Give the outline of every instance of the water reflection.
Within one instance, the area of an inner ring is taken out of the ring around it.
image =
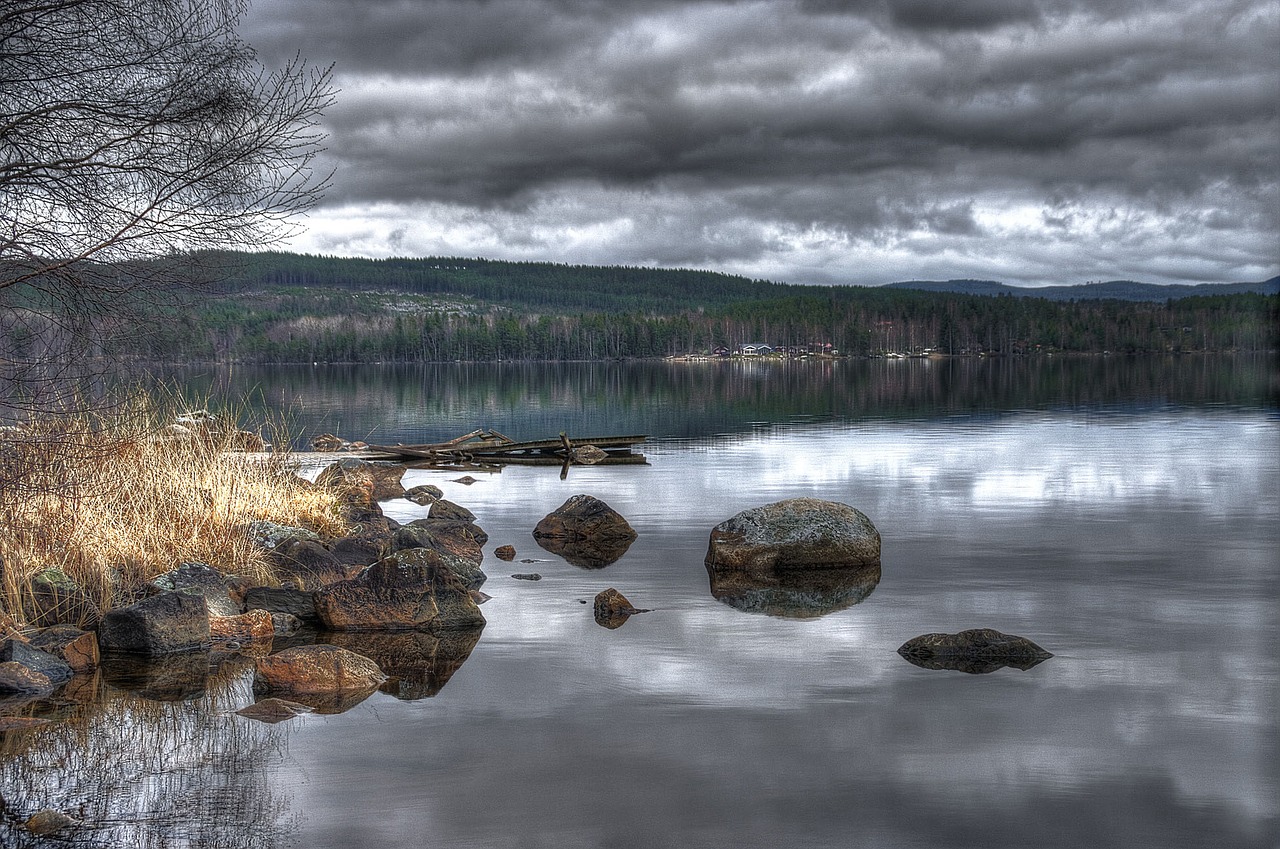
[[[329,632],[321,635],[321,641],[335,645],[372,659],[389,678],[379,690],[402,700],[411,701],[436,696],[468,658],[480,638],[483,628],[451,630],[438,635],[422,632],[388,633],[360,632]]]
[[[215,676],[197,699],[182,701],[166,700],[179,690],[194,691],[193,683],[179,684],[181,667],[197,665],[192,657],[184,663],[126,673],[121,666],[111,676],[134,687],[126,691],[105,680],[95,701],[51,712],[52,703],[39,707],[38,714],[59,720],[33,729],[0,733],[0,785],[3,789],[0,845],[22,849],[61,845],[102,848],[199,846],[217,849],[288,845],[299,826],[272,770],[281,758],[286,739],[280,731],[247,721],[221,709],[224,705],[248,700],[241,676]],[[78,823],[50,838],[37,838],[21,825],[31,814],[49,809],[70,815]],[[143,697],[142,690],[152,691],[164,700]]]
[[[741,611],[791,619],[807,619],[821,617],[863,602],[879,584],[882,568],[878,565],[855,568],[741,570],[719,569],[707,564],[711,595],[719,601]]]
[[[1007,411],[1076,408],[1148,410],[1169,405],[1261,408],[1277,403],[1269,356],[1094,357],[1088,356],[890,361],[784,362],[481,364],[255,367],[179,371],[172,374],[198,397],[242,399],[274,411],[289,411],[308,436],[329,431],[345,438],[411,444],[449,439],[479,427],[496,429],[517,439],[542,439],[566,430],[571,435],[642,433],[661,438],[704,438],[712,434],[750,434],[779,424],[810,426],[826,422],[997,415]]]
[[[612,564],[625,555],[634,541],[634,538],[616,537],[595,538],[535,537],[537,544],[546,551],[561,557],[570,564],[583,569],[602,569]]]

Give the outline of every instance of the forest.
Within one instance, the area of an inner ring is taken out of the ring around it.
[[[793,286],[704,271],[505,262],[479,259],[358,260],[271,253],[218,257],[216,282],[188,295],[178,307],[167,297],[139,304],[147,332],[118,334],[103,353],[168,362],[406,362],[591,360],[712,354],[718,348],[733,351],[745,343],[764,343],[776,349],[860,357],[890,355],[1029,355],[1048,353],[1149,353],[1277,350],[1280,295],[1247,293],[1185,297],[1159,302],[1110,299],[1070,301],[923,291],[896,287]]]

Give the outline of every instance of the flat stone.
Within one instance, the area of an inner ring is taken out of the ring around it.
[[[327,586],[315,592],[316,609],[326,627],[336,630],[426,630],[433,631],[481,626],[486,622],[464,583],[438,553],[425,549],[411,549],[394,555],[368,567],[356,578]]]
[[[278,723],[313,711],[312,707],[301,703],[269,696],[235,712],[239,715],[260,722],[271,724]]]
[[[321,694],[372,691],[386,680],[386,676],[373,660],[331,644],[294,647],[256,661],[254,684],[255,693],[278,691],[296,694]]]

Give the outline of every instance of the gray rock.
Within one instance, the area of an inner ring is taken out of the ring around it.
[[[175,591],[199,595],[205,598],[210,615],[233,616],[241,612],[240,603],[232,599],[229,593],[228,582],[224,575],[206,564],[197,562],[186,562],[177,567],[156,577],[150,582],[150,586],[160,592]]]
[[[264,520],[250,522],[246,526],[246,534],[251,541],[260,548],[271,550],[279,548],[285,544],[299,540],[308,540],[319,541],[319,536],[314,532],[304,528],[277,523]]]
[[[415,486],[406,490],[405,498],[418,504],[424,506],[431,504],[439,499],[443,498],[443,491],[438,487],[430,484]]]
[[[56,684],[69,680],[73,674],[71,666],[55,655],[17,639],[7,639],[0,642],[0,662],[15,662],[46,677],[51,683]]]
[[[781,569],[867,566],[879,564],[881,548],[880,534],[869,518],[854,508],[841,503],[809,498],[798,498],[781,501],[744,511],[718,525],[711,532],[705,565],[719,569]]]
[[[930,669],[944,669],[977,674],[988,673],[1007,666],[1023,670],[1030,669],[1053,655],[1027,638],[1005,634],[993,629],[981,628],[962,631],[954,634],[938,633],[924,634],[907,641],[898,650],[899,654],[917,666]]]
[[[103,651],[156,655],[188,651],[209,646],[211,642],[208,608],[204,597],[180,592],[165,592],[125,607],[110,611],[103,617],[98,629],[99,645]]]
[[[24,617],[28,625],[38,627],[67,623],[73,623],[92,628],[96,626],[101,616],[100,609],[85,590],[70,577],[56,567],[48,567],[35,574],[30,580],[30,593],[23,597],[22,602]]]

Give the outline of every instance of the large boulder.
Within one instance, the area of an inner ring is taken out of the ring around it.
[[[881,542],[879,533],[869,518],[854,508],[841,503],[809,498],[795,498],[746,510],[719,524],[711,532],[705,565],[718,569],[737,569],[752,570],[875,566],[880,563]]]
[[[294,647],[256,661],[253,689],[256,694],[273,693],[284,694],[321,712],[334,713],[347,709],[368,697],[387,677],[371,659],[334,645],[311,645]]]
[[[0,696],[17,695],[29,695],[46,693],[56,686],[47,676],[16,661],[2,661],[0,665]]]
[[[440,498],[432,503],[428,512],[428,519],[449,520],[468,522],[475,522],[477,516],[468,509],[446,499]]]
[[[637,535],[626,519],[604,502],[590,495],[580,494],[571,497],[553,512],[548,514],[538,523],[533,532],[534,538],[542,548],[565,559],[569,563],[585,568],[603,568],[623,556]]]
[[[179,566],[154,578],[149,584],[154,590],[162,592],[175,591],[204,596],[210,615],[231,616],[241,612],[240,603],[232,598],[228,580],[219,572],[206,564],[197,562],[184,562]]]
[[[437,563],[447,568],[460,579],[465,587],[472,590],[479,589],[487,579],[487,575],[481,568],[478,561],[458,556],[446,549],[410,548],[397,551],[389,557],[403,563]]]
[[[913,664],[927,669],[960,671],[975,674],[989,673],[1007,666],[1027,671],[1053,655],[1027,638],[1005,634],[993,629],[980,628],[962,631],[954,634],[938,633],[926,634],[910,639],[898,649],[898,653]]]
[[[315,480],[316,485],[336,488],[340,491],[357,493],[361,498],[367,493],[375,502],[404,497],[406,491],[401,483],[406,467],[401,464],[378,461],[368,461],[355,458],[343,458],[322,470]]]
[[[486,622],[464,583],[436,552],[424,549],[412,549],[384,559],[368,567],[353,579],[328,585],[314,593],[316,609],[325,626],[334,630],[413,630],[438,631],[481,626]]]
[[[98,628],[98,640],[102,651],[155,655],[189,651],[210,646],[211,641],[208,608],[204,596],[175,591],[161,593],[128,606],[110,611],[103,616]]]

